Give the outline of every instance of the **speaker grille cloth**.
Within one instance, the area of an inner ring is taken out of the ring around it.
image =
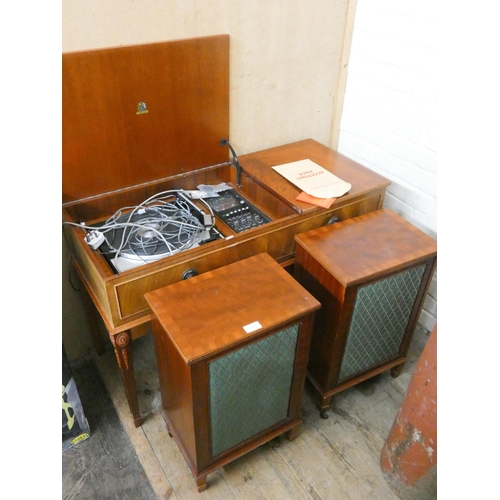
[[[212,458],[232,447],[287,418],[297,341],[300,323],[288,328],[209,363],[210,413]]]
[[[359,288],[355,304],[340,373],[339,381],[358,373],[389,359],[395,357],[398,353],[421,282],[425,268],[423,265]]]

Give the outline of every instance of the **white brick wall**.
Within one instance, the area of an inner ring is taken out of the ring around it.
[[[357,0],[353,35],[338,146],[339,151],[391,180],[384,206],[392,209],[437,240],[437,167],[436,134],[437,51],[436,46],[437,24],[435,3],[428,0]],[[437,277],[436,273],[419,320],[424,328],[431,331],[437,321]]]

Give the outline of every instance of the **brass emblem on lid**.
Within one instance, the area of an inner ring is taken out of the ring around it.
[[[137,105],[136,115],[142,114],[144,114],[148,113],[148,111],[147,106],[145,102],[140,101]]]

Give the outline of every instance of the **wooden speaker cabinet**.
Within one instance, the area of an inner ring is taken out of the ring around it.
[[[196,480],[199,492],[205,489],[208,474],[286,431],[290,441],[296,437],[300,416],[314,314],[321,305],[302,287],[269,254],[263,253],[146,294],[153,316],[153,331],[159,374],[163,413],[170,436],[174,437]]]
[[[407,357],[408,350],[436,264],[437,256],[437,242],[387,208],[378,211],[304,233],[296,236],[295,278],[322,303],[322,307],[316,316],[307,375],[321,396],[320,413],[324,419],[334,394],[388,369],[395,378],[399,374]]]

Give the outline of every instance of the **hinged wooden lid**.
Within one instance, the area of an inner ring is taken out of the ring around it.
[[[69,202],[227,162],[229,157],[228,148],[220,145],[220,139],[229,137],[229,35],[218,35],[176,41],[67,53],[62,56],[62,155],[63,203]]]

